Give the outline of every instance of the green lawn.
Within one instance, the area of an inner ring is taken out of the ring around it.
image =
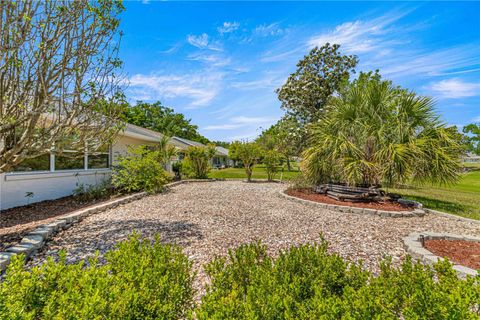
[[[447,186],[428,186],[406,189],[390,189],[389,191],[401,194],[407,198],[419,201],[424,204],[425,207],[441,211],[452,213],[457,215],[474,219],[480,220],[480,164],[469,165],[467,166],[475,168],[474,170],[463,174],[458,184]]]
[[[209,175],[209,178],[217,178],[240,179],[246,179],[246,174],[244,168],[228,168],[223,170],[212,169]],[[296,177],[300,174],[296,165],[292,165],[293,169],[297,171],[287,171],[286,165],[282,173],[281,169],[275,178],[285,180],[290,180]],[[255,165],[253,172],[252,179],[266,179],[267,177],[264,165]]]

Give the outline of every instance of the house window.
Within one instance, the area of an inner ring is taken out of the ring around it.
[[[49,171],[50,169],[50,154],[45,154],[32,158],[23,160],[20,164],[16,165],[13,169],[13,171],[18,172],[40,171]]]
[[[77,152],[73,151],[65,151],[60,155],[55,155],[55,170],[62,170],[85,169],[84,162],[84,154],[82,153]]]
[[[94,169],[109,168],[110,164],[110,160],[109,162],[110,156],[109,148],[108,146],[104,146],[100,148],[95,152],[89,153],[88,154],[87,161],[88,169]]]

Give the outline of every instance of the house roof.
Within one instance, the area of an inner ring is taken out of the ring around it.
[[[194,141],[183,138],[177,137],[175,136],[171,138],[189,146],[196,146],[205,147],[205,145],[201,143]]]
[[[220,146],[218,146],[215,147],[217,152],[216,154],[218,155],[225,156],[227,156],[228,158],[229,154],[229,150]]]
[[[122,135],[150,142],[157,142],[164,136],[162,133],[135,125],[131,124],[128,124],[122,133]],[[170,143],[174,145],[180,149],[186,149],[191,146],[201,147],[205,147],[205,145],[201,143],[183,138],[174,136],[170,138]],[[217,156],[228,156],[228,149],[219,146],[215,147]]]
[[[127,124],[123,132],[122,131],[122,135],[129,137],[135,138],[151,142],[157,142],[164,136],[161,133],[148,129],[138,126],[131,124]]]

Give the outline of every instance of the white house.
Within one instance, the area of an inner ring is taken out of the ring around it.
[[[0,210],[25,205],[29,203],[59,198],[71,195],[78,184],[90,185],[99,183],[104,180],[109,178],[111,173],[111,166],[118,160],[118,156],[126,154],[129,146],[148,145],[154,145],[162,138],[162,134],[148,129],[129,124],[124,131],[119,134],[114,144],[93,154],[85,154],[79,157],[73,157],[57,156],[53,153],[24,161],[14,171],[0,174]],[[173,138],[169,141],[181,150],[189,146]]]
[[[229,157],[228,149],[218,146],[215,147],[216,151],[215,154],[211,160],[211,163],[212,167],[217,168],[223,168],[233,166],[233,162]],[[205,147],[205,145],[201,143],[183,138],[176,137],[172,137],[172,140],[178,143],[180,143],[188,147],[191,146],[196,146]],[[183,157],[183,155],[180,156]]]

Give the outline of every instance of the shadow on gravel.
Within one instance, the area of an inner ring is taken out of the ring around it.
[[[189,245],[193,241],[204,239],[198,225],[190,223],[186,221],[176,221],[168,222],[149,219],[131,219],[120,221],[101,221],[91,222],[74,226],[75,230],[68,230],[61,234],[57,235],[55,239],[49,242],[33,260],[37,260],[34,264],[42,263],[47,256],[52,256],[56,261],[60,249],[67,251],[67,263],[74,263],[84,260],[95,255],[97,251],[100,253],[100,262],[104,261],[102,257],[104,253],[108,250],[114,249],[118,242],[126,239],[135,231],[143,238],[154,239],[158,233],[161,243],[177,244],[181,246]]]
[[[156,234],[160,235],[160,240],[165,243],[189,244],[193,240],[202,240],[203,236],[199,229],[198,225],[185,221],[162,221],[151,219],[130,219],[119,221],[103,221],[91,222],[80,227],[76,238],[94,237],[99,241],[109,242],[116,241],[120,241],[128,237],[134,231],[138,233],[143,237],[151,238],[153,239]],[[67,243],[69,239],[65,239]]]

